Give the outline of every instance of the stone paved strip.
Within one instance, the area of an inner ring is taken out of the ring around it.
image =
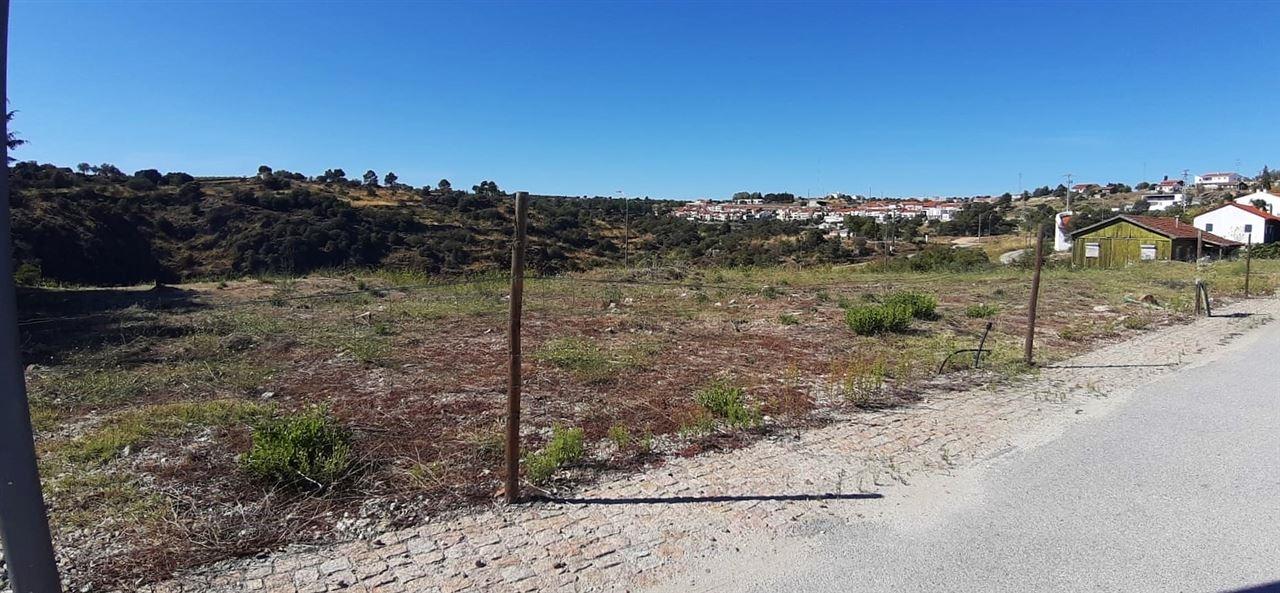
[[[958,392],[932,393],[912,407],[852,415],[824,428],[775,437],[738,450],[670,460],[659,467],[578,491],[573,501],[494,508],[361,541],[310,550],[289,550],[264,558],[224,562],[148,588],[154,593],[258,591],[299,593],[329,591],[443,593],[463,591],[626,591],[660,582],[694,558],[741,545],[768,534],[820,529],[834,521],[854,521],[890,500],[866,497],[900,488],[921,472],[937,472],[1001,452],[1014,435],[1072,415],[1080,403],[1118,394],[1182,365],[1192,364],[1228,340],[1280,313],[1280,300],[1242,302],[1223,313],[1254,313],[1250,316],[1212,318],[1157,331],[1073,359],[1014,385],[994,385]]]

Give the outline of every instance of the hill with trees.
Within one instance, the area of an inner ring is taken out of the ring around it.
[[[253,177],[197,178],[185,173],[146,169],[127,174],[111,164],[80,163],[74,168],[20,161],[10,167],[15,264],[20,280],[105,285],[179,281],[272,273],[301,274],[324,268],[389,266],[417,269],[436,275],[460,275],[504,269],[508,264],[513,200],[492,181],[484,181],[465,191],[442,179],[434,188],[404,185],[393,171],[380,175],[372,169],[351,180],[343,169],[330,169],[314,177],[262,165]],[[794,222],[762,221],[744,224],[704,225],[665,215],[679,202],[644,199],[623,200],[598,197],[531,196],[528,264],[533,271],[551,273],[621,263],[625,246],[632,262],[680,262],[737,265],[851,261],[864,253]]]

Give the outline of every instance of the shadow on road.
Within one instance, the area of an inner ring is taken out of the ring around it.
[[[1048,365],[1040,368],[1049,369],[1095,369],[1118,368],[1151,368],[1174,367],[1178,366],[1178,363],[1161,363],[1157,364],[1119,364],[1097,365]]]
[[[758,501],[812,501],[881,499],[884,495],[877,493],[859,493],[853,494],[822,493],[818,494],[762,495],[687,496],[653,497],[613,498],[565,498],[538,496],[530,499],[534,500],[567,504],[601,505],[654,504],[680,504]]]
[[[1234,312],[1236,313],[1224,314],[1211,314],[1207,317],[1228,319],[1233,318],[1245,318],[1253,316],[1253,313],[1241,312]]]
[[[1276,582],[1267,583],[1245,588],[1231,590],[1227,593],[1275,593],[1280,592],[1280,581],[1274,581]]]

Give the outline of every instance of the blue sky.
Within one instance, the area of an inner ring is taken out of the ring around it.
[[[434,183],[443,177],[462,187],[490,178],[505,189],[573,195],[625,193],[670,198],[725,197],[738,190],[964,196],[1013,190],[1060,182],[1068,171],[1079,181],[1126,181],[1223,168],[1254,174],[1265,164],[1280,165],[1280,31],[1280,3],[1020,3],[900,2],[871,3],[565,2],[351,2],[15,2],[10,11],[9,106],[20,111],[14,127],[31,142],[14,156],[63,164],[111,162],[128,171],[150,167],[201,174],[251,174],[260,163],[314,175],[329,167],[396,172],[405,183]]]

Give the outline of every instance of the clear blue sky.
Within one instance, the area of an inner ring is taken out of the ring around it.
[[[405,183],[434,183],[443,177],[462,187],[492,178],[504,189],[575,195],[625,193],[658,197],[726,197],[735,190],[960,195],[1017,190],[1019,172],[1026,187],[1057,183],[1069,171],[1080,181],[1136,183],[1141,177],[1238,168],[1251,175],[1280,158],[1280,3],[969,3],[935,2],[764,4],[671,2],[621,3],[15,2],[12,6],[9,65],[11,107],[20,111],[14,127],[31,142],[14,156],[63,164],[111,162],[128,171],[150,167],[201,174],[250,174],[263,163],[313,175],[336,166],[357,177],[363,170],[395,171]]]

